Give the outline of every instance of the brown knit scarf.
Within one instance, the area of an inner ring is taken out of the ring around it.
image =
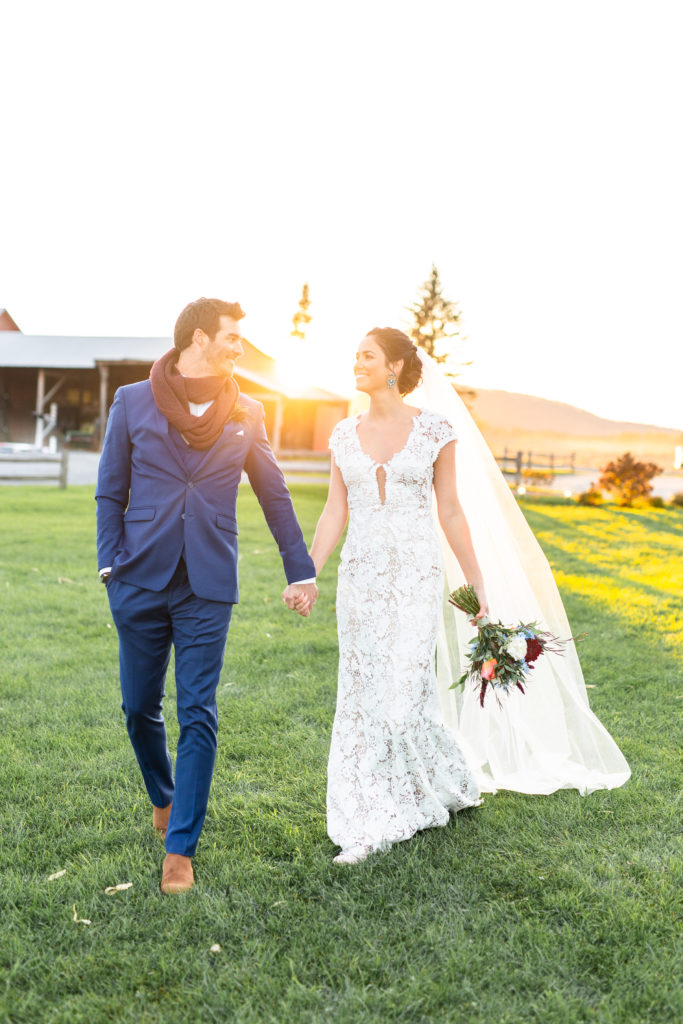
[[[210,448],[220,436],[224,427],[236,409],[240,391],[233,377],[212,376],[197,378],[188,378],[181,375],[176,368],[178,353],[176,349],[171,349],[153,364],[150,373],[150,379],[153,396],[159,410],[193,448],[204,450]],[[188,402],[202,403],[212,401],[212,405],[199,417],[191,415]]]

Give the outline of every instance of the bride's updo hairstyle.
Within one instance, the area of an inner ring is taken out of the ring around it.
[[[392,328],[375,328],[368,332],[368,337],[372,337],[384,353],[386,360],[389,364],[403,360],[403,366],[397,380],[399,393],[402,397],[413,391],[419,385],[422,375],[422,366],[417,349],[411,339],[400,330]]]

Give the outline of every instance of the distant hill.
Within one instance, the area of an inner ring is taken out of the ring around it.
[[[657,433],[672,439],[680,438],[683,431],[651,425],[605,419],[572,405],[535,396],[497,390],[477,389],[475,397],[471,404],[471,410],[478,423],[494,429],[514,429],[524,431],[540,431],[562,434],[583,435],[593,437],[645,433]]]
[[[638,458],[651,460],[670,467],[675,446],[683,444],[683,431],[651,425],[605,419],[569,404],[517,393],[475,388],[476,397],[469,401],[471,412],[494,454],[500,454],[503,448],[562,453],[576,452],[578,465],[597,466],[629,449]]]

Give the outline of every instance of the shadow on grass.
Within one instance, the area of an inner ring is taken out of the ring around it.
[[[569,536],[580,536],[581,526],[588,522],[591,526],[597,526],[600,521],[607,523],[606,514],[636,528],[645,528],[654,533],[671,536],[683,543],[683,509],[675,508],[660,510],[640,508],[623,508],[616,505],[607,504],[594,508],[573,506],[582,518],[562,519],[543,512],[537,502],[519,503],[530,526],[535,530],[541,522],[554,532]],[[567,502],[554,502],[555,507],[559,504],[569,505]]]
[[[561,571],[564,576],[582,575],[607,582],[617,587],[622,591],[631,591],[635,594],[651,598],[659,602],[665,599],[667,607],[672,609],[681,603],[681,598],[671,592],[671,588],[659,587],[631,578],[622,573],[611,570],[602,565],[596,570],[595,564],[589,560],[570,553],[561,547],[545,542],[542,547],[547,558],[556,566],[560,560],[564,563]],[[566,582],[562,588],[566,590]]]
[[[580,552],[575,549],[582,539],[579,526],[573,522],[561,522],[537,510],[529,514],[529,524],[537,535],[546,556],[552,564],[562,566],[563,573],[568,574],[581,572],[587,576],[616,583],[621,589],[628,589],[660,599],[664,596],[675,601],[678,596],[671,588],[659,587],[631,578],[624,574],[624,568],[636,570],[641,563],[634,561],[630,564],[623,559],[619,568],[613,568],[613,557],[608,563],[604,551],[609,535],[592,532],[590,539],[594,544],[582,546]],[[659,543],[655,552],[661,562],[668,558],[679,559],[683,554],[683,523],[679,532],[664,531],[679,543]],[[632,545],[633,551],[645,556],[652,553],[652,546],[645,547],[642,540],[626,538],[624,543]],[[553,537],[570,541],[571,546],[553,542]]]

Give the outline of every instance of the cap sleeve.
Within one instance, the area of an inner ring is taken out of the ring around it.
[[[433,428],[434,452],[434,460],[443,447],[448,443],[452,441],[457,441],[457,434],[451,423],[444,416],[439,416],[434,419]]]
[[[458,435],[450,421],[443,416],[435,416],[432,426],[432,433],[434,440],[434,455],[437,455],[441,450],[444,444],[458,440]]]

